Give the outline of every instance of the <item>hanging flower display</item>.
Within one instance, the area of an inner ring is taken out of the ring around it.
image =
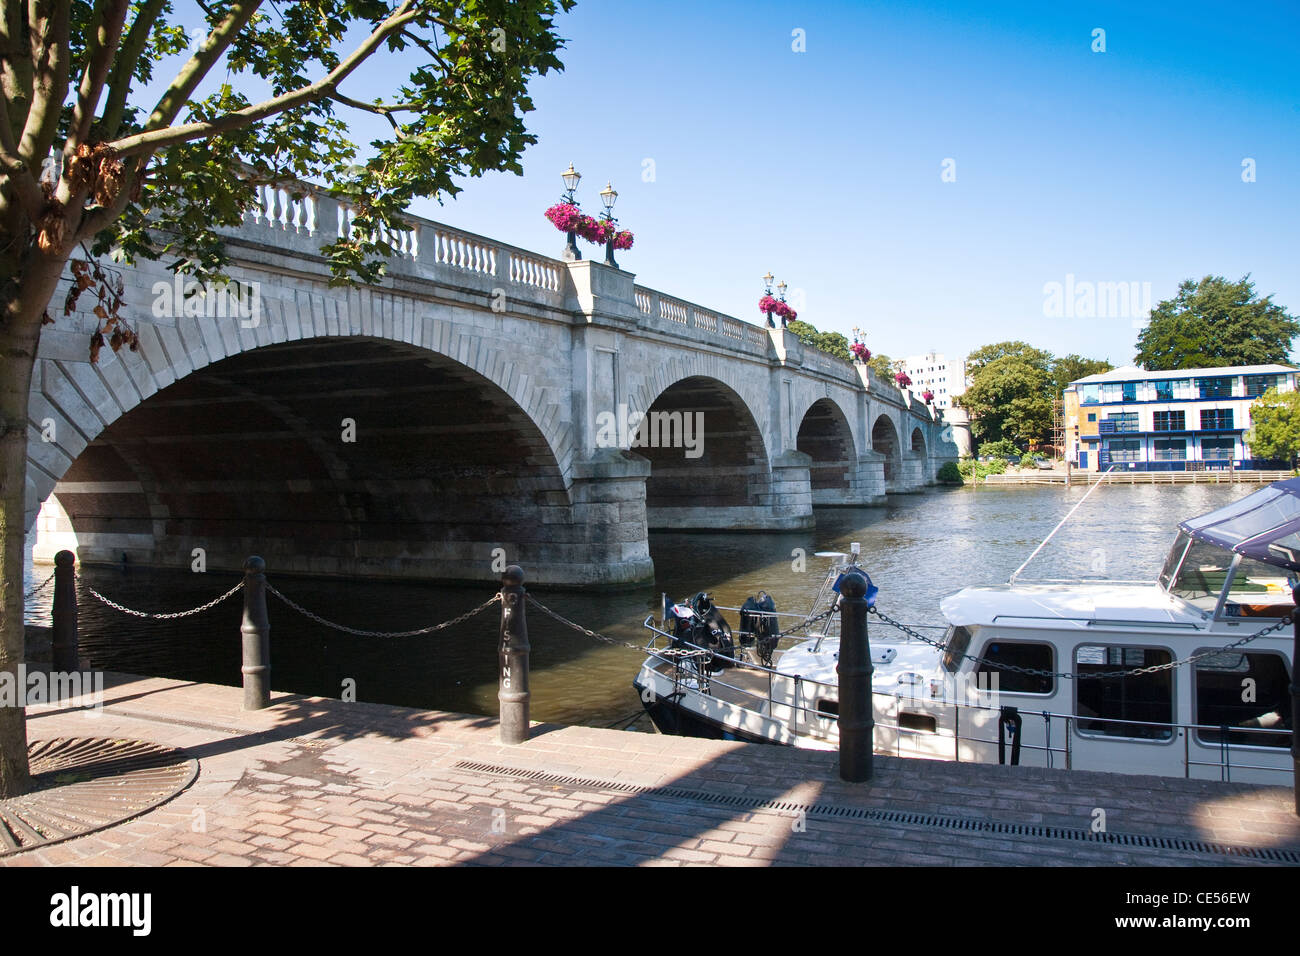
[[[897,384],[900,388],[909,388],[912,383],[910,377],[904,372],[898,371],[894,377]]]
[[[568,203],[559,203],[552,206],[545,211],[546,218],[552,222],[558,230],[563,232],[576,231],[580,219],[583,218],[580,209],[576,205]]]
[[[765,295],[760,299],[759,306],[760,313],[777,315],[787,321],[795,321],[797,317],[797,312],[784,302],[770,295]]]
[[[558,203],[545,210],[545,216],[561,232],[573,232],[585,240],[597,245],[604,245],[612,236],[615,249],[623,250],[632,249],[634,237],[632,232],[627,230],[618,230],[612,220],[598,220],[582,213],[577,205],[569,203]]]
[[[872,353],[863,343],[854,341],[849,348],[856,361],[864,364],[868,362],[871,358]]]
[[[930,404],[933,400],[934,396],[933,392],[927,389],[921,393],[921,397],[926,404]]]

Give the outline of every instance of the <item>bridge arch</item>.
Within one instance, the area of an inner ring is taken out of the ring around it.
[[[886,491],[895,491],[902,477],[901,470],[901,449],[897,430],[891,417],[886,414],[880,414],[872,425],[871,440],[872,449],[883,455],[883,474]]]
[[[556,447],[544,426],[504,388],[472,367],[438,351],[380,335],[334,334],[258,343],[177,374],[173,382],[153,391],[137,390],[137,401],[106,422],[59,473],[45,460],[35,471],[51,482],[80,540],[82,561],[189,566],[194,548],[203,548],[208,568],[238,568],[248,553],[260,553],[276,571],[447,579],[494,578],[494,549],[501,548],[507,561],[528,565],[533,579],[573,582],[590,576],[611,580],[631,537],[644,540],[644,515],[627,515],[633,535],[574,520],[574,510],[592,497],[567,476],[561,460],[568,442]],[[101,357],[103,377],[148,359],[125,352]],[[648,576],[648,548],[636,565],[634,579]],[[551,529],[577,524],[583,531],[552,536]],[[517,375],[505,372],[506,381],[522,391]]]
[[[646,482],[646,508],[648,527],[667,529],[698,529],[739,528],[752,521],[757,528],[770,517],[766,512],[771,492],[771,470],[768,451],[760,427],[744,398],[723,381],[705,375],[691,375],[671,383],[650,401],[644,412],[639,434],[629,444],[630,450],[650,462],[650,472]]]
[[[846,504],[854,484],[854,477],[857,467],[857,452],[848,418],[838,404],[829,398],[820,398],[811,404],[801,419],[796,436],[796,449],[811,459],[809,470],[813,504]]]

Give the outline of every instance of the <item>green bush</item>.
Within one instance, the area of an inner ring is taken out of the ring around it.
[[[946,483],[963,483],[964,476],[958,463],[948,461],[939,470],[937,474],[937,480]]]
[[[978,454],[980,458],[989,457],[1001,458],[1011,460],[1018,460],[1021,456],[1020,450],[1014,443],[1007,439],[981,443],[978,449]]]
[[[1036,469],[1038,460],[1032,455],[1026,452],[1019,460],[1019,468],[1025,468]]]
[[[1008,464],[1007,460],[1003,458],[995,458],[984,466],[987,474],[995,474],[1000,475],[1006,472]]]

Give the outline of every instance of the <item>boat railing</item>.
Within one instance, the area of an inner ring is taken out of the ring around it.
[[[1021,751],[1042,752],[1047,768],[1055,768],[1058,757],[1067,769],[1073,769],[1075,733],[1089,739],[1161,743],[1174,740],[1179,731],[1183,741],[1182,763],[1185,777],[1190,778],[1192,767],[1218,768],[1221,780],[1230,782],[1233,769],[1293,773],[1290,759],[1282,766],[1232,762],[1232,753],[1287,752],[1285,740],[1277,746],[1254,743],[1233,743],[1231,734],[1250,734],[1253,739],[1290,737],[1291,729],[1187,723],[1163,723],[1016,708],[1022,720],[1040,719],[1044,720],[1044,743],[1021,742]],[[771,719],[772,704],[831,722],[839,716],[818,707],[816,695],[806,704],[800,702],[802,684],[831,691],[838,702],[838,684],[785,673],[747,659],[730,656],[673,636],[655,626],[652,614],[643,623],[652,632],[644,649],[649,656],[681,671],[681,679],[695,680],[696,686],[685,688],[718,700],[761,719]],[[890,701],[898,710],[910,702],[915,706],[944,706],[952,708],[953,760],[962,762],[961,745],[965,743],[997,748],[999,738],[962,733],[962,717],[981,712],[1000,719],[993,724],[998,728],[1005,709],[999,704],[960,702],[939,697],[927,698],[914,693],[872,691],[872,697]],[[724,660],[729,666],[759,672],[767,676],[767,695],[722,679],[728,668],[710,674],[707,661]],[[937,732],[876,720],[874,726],[895,732],[895,754],[902,757],[904,736],[934,739]],[[1194,760],[1190,749],[1193,732],[1218,733],[1219,741],[1199,740],[1202,745],[1218,747],[1218,760]],[[793,702],[775,699],[776,679],[794,682]],[[690,652],[691,670],[686,670],[680,652],[658,646],[659,636]],[[756,706],[722,698],[711,692],[714,687],[726,688]],[[1115,728],[1116,733],[1080,731],[1077,726],[1079,721]],[[1054,725],[1059,726],[1061,743],[1053,744]],[[756,707],[764,703],[770,708],[766,714]],[[1122,733],[1127,726],[1135,729],[1132,735]]]

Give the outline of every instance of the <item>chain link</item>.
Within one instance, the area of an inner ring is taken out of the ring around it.
[[[40,584],[25,593],[24,598],[25,601],[30,599],[43,590],[54,580],[55,572],[51,572],[49,576]]]
[[[214,607],[232,596],[244,586],[242,578],[235,586],[220,596],[198,607],[185,611],[161,613],[140,611],[128,608],[109,599],[87,584],[86,589],[91,595],[109,607],[126,614],[140,618],[158,620],[166,620],[182,618],[199,614]]]
[[[528,602],[546,615],[571,628],[597,640],[611,645],[625,647],[641,653],[645,652],[645,646],[615,639],[594,631],[568,619],[547,607],[530,594],[527,594]]]
[[[1172,669],[1233,650],[1292,624],[1295,611],[1275,623],[1222,647],[1163,664],[1135,668],[1125,671],[1084,674],[1051,671],[993,661],[974,655],[962,653],[961,658],[991,667],[995,670],[1041,677],[1057,677],[1068,680],[1107,679],[1145,675]],[[873,606],[868,609],[870,613],[909,636],[942,650],[947,651],[946,644],[924,636],[908,626],[896,621]]]
[[[269,592],[291,608],[311,620],[325,627],[355,636],[366,637],[395,638],[417,636],[431,634],[464,623],[500,600],[500,595],[496,594],[479,606],[457,617],[444,622],[415,630],[392,632],[361,630],[332,622],[308,610],[290,599],[268,583],[266,587]]]

